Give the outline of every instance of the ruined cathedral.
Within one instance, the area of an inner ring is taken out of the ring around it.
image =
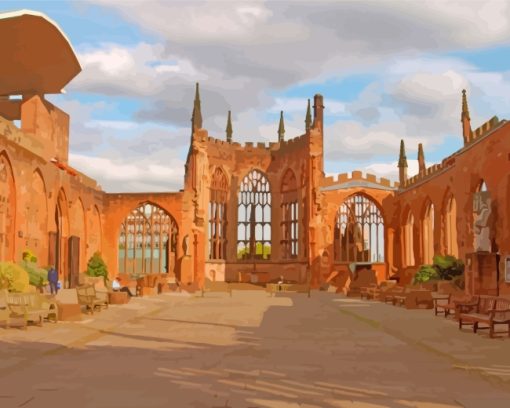
[[[66,286],[74,286],[93,252],[101,251],[111,275],[163,273],[190,287],[202,288],[205,280],[262,283],[279,278],[318,287],[327,281],[341,287],[347,282],[352,264],[369,265],[381,281],[393,276],[408,283],[421,264],[431,264],[434,254],[450,254],[466,261],[466,289],[472,293],[510,294],[510,271],[506,271],[506,258],[510,256],[510,124],[495,117],[473,130],[466,95],[459,95],[460,118],[459,137],[463,137],[464,147],[432,166],[426,168],[423,148],[418,149],[419,173],[409,179],[404,140],[401,144],[398,163],[399,183],[357,171],[326,178],[324,172],[324,99],[315,94],[304,116],[303,135],[287,138],[282,114],[275,143],[236,143],[229,114],[226,135],[210,136],[202,121],[199,89],[197,84],[192,117],[192,131],[182,191],[163,193],[105,193],[94,180],[68,165],[69,116],[45,99],[45,94],[59,93],[82,70],[70,43],[59,28],[42,14],[27,11],[0,15],[0,32],[18,36],[19,42],[1,42],[3,59],[0,69],[0,260],[19,261],[24,250],[30,248],[44,265],[55,264]]]

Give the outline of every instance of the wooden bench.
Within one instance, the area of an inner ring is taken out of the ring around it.
[[[493,339],[495,332],[495,325],[500,324],[506,324],[508,327],[508,334],[510,337],[510,301],[509,299],[492,296],[479,296],[476,303],[475,302],[459,304],[459,329],[462,329],[463,325],[473,325],[473,332],[476,333],[478,329],[489,329],[489,336]],[[486,327],[479,327],[480,323],[488,326]]]
[[[77,295],[79,304],[86,307],[86,311],[93,314],[97,307],[100,311],[102,307],[108,308],[108,300],[107,295],[103,297],[98,295],[94,286],[92,285],[84,285],[76,288]]]
[[[406,288],[403,294],[394,296],[394,305],[404,306],[408,309],[423,309],[421,308],[429,309],[433,309],[433,302],[432,293],[430,290],[418,289]]]
[[[42,326],[44,318],[48,317],[48,309],[40,305],[32,303],[32,295],[38,295],[36,294],[7,292],[7,304],[9,309],[10,317],[22,319],[23,323],[23,328],[26,329],[27,325],[30,321]]]
[[[444,317],[447,318],[453,311],[455,314],[455,318],[458,319],[459,304],[464,303],[468,303],[477,302],[478,296],[467,295],[463,293],[458,294],[451,294],[440,296],[434,297],[434,313],[436,317],[440,313],[444,313]]]
[[[385,291],[380,295],[380,299],[386,303],[390,303],[394,305],[396,304],[396,297],[401,296],[405,293],[406,289],[406,288],[402,286],[396,286],[394,287],[389,289]]]
[[[364,299],[364,298],[368,300],[371,296],[373,299],[373,295],[370,293],[374,291],[379,288],[378,287],[377,284],[372,283],[369,286],[363,287],[360,288],[360,299]]]

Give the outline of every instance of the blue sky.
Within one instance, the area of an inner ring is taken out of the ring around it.
[[[461,89],[467,89],[473,130],[494,115],[505,119],[510,109],[510,12],[507,2],[330,2],[200,1],[132,1],[94,0],[90,1],[3,1],[0,6],[5,12],[24,8],[43,12],[60,25],[73,45],[84,70],[66,87],[66,94],[49,96],[50,100],[71,114],[70,164],[97,179],[106,191],[168,191],[182,188],[185,158],[189,140],[189,126],[195,82],[200,82],[204,125],[212,136],[224,137],[227,110],[233,110],[234,139],[238,141],[276,141],[279,110],[285,111],[287,139],[303,133],[306,100],[316,93],[324,94],[326,109],[325,150],[326,173],[334,174],[358,169],[394,179],[398,176],[396,164],[400,139],[405,139],[411,175],[416,169],[417,144],[423,142],[427,162],[432,165],[461,147],[460,107]]]

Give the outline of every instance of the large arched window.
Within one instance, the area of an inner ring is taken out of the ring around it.
[[[265,175],[256,170],[251,170],[244,178],[240,186],[238,198],[238,228],[237,255],[238,259],[269,259],[271,254],[271,194],[270,185]]]
[[[16,202],[15,203],[16,194],[12,169],[7,157],[0,153],[0,260],[3,261],[7,260],[14,261],[14,244],[15,224]]]
[[[173,272],[178,231],[176,222],[166,211],[159,207],[146,202],[131,212],[121,225],[119,240],[119,272],[135,274],[162,273]]]
[[[282,195],[281,206],[282,216],[280,225],[282,234],[281,246],[282,248],[282,257],[285,259],[297,258],[298,254],[298,243],[299,239],[298,228],[298,202],[297,181],[294,172],[289,169],[285,174],[282,180],[281,191]]]
[[[216,168],[213,174],[211,183],[209,209],[209,259],[225,259],[226,249],[226,228],[227,224],[226,217],[226,210],[228,190],[228,185],[227,178],[224,173],[220,168]]]
[[[456,212],[456,201],[452,194],[446,202],[444,211],[445,223],[445,245],[446,253],[453,256],[457,257],[458,255],[457,235]]]
[[[414,217],[411,211],[408,211],[407,218],[404,225],[404,261],[406,266],[411,266],[415,265],[414,248],[414,237],[413,233],[414,227]]]
[[[433,260],[434,252],[434,206],[431,202],[426,206],[422,222],[422,236],[423,258],[423,262],[426,264],[432,264]]]
[[[384,262],[384,221],[379,209],[373,201],[362,195],[358,194],[350,197],[343,202],[338,211],[335,228],[334,252],[336,261],[345,262]]]

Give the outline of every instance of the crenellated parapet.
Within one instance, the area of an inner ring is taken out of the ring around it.
[[[321,185],[321,189],[325,191],[346,188],[361,186],[372,188],[395,189],[399,187],[399,182],[394,182],[386,178],[378,178],[376,175],[368,173],[364,175],[362,171],[354,171],[351,173],[343,173],[332,176],[325,177],[322,181]]]
[[[497,116],[494,116],[472,132],[470,143],[471,141],[471,143],[480,138],[481,138],[497,128],[501,125],[506,122],[505,120],[501,121],[499,120]]]
[[[441,163],[434,164],[428,167],[421,173],[419,173],[412,177],[408,178],[405,182],[401,187],[401,189],[406,189],[425,180],[433,177],[437,175],[442,173],[455,165],[457,153],[447,157],[448,158],[443,159]]]
[[[227,149],[252,151],[257,150],[269,152],[279,151],[282,152],[291,151],[297,148],[305,147],[307,143],[306,135],[302,135],[298,137],[280,142],[247,142],[243,143],[235,142],[229,142],[225,140],[203,135],[198,138],[199,141],[204,142],[209,146],[215,146]]]

